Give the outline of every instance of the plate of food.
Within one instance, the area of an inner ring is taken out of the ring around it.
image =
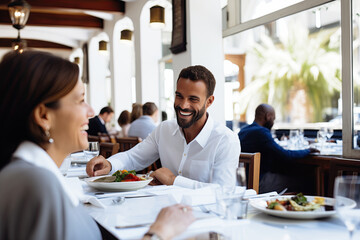
[[[265,199],[255,199],[250,201],[251,206],[267,214],[279,217],[297,219],[313,219],[329,217],[336,213],[335,209],[334,211],[335,199],[333,198],[314,196],[305,196],[300,193],[296,195],[283,196],[279,196]],[[350,205],[353,203],[349,202],[348,204]]]
[[[90,186],[103,191],[132,191],[140,189],[148,185],[153,179],[152,177],[146,177],[146,175],[140,174],[136,174],[135,170],[130,171],[124,170],[119,170],[112,175],[108,175],[88,178],[83,180]]]

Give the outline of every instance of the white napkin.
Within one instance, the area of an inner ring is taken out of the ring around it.
[[[184,193],[182,198],[181,203],[186,204],[192,206],[204,205],[208,204],[212,204],[216,203],[215,191],[214,190],[212,186],[208,186],[210,187],[206,187],[197,189],[191,189],[191,191]],[[251,196],[256,195],[256,191],[252,189],[250,189],[245,191],[245,196]],[[240,193],[244,190],[240,187],[236,187],[235,192],[235,194]]]
[[[76,196],[78,197],[80,202],[85,203],[89,203],[97,207],[104,208],[106,208],[106,206],[102,203],[94,196],[89,195],[85,194],[82,186],[82,182],[76,177],[72,177],[70,178],[65,178],[65,180],[67,184],[71,189]]]

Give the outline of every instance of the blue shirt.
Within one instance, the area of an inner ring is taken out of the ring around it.
[[[308,149],[304,150],[286,150],[276,143],[272,137],[270,130],[266,128],[261,126],[254,121],[251,125],[247,126],[240,131],[238,135],[240,140],[241,146],[241,151],[252,153],[259,152],[261,153],[260,174],[261,179],[266,172],[280,173],[286,171],[286,167],[291,160],[302,158],[308,155],[310,152]]]
[[[156,126],[153,120],[150,116],[146,115],[144,115],[142,116],[131,123],[128,133],[128,136],[133,137],[139,137],[144,140],[156,127]]]

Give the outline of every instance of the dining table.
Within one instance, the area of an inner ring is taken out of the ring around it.
[[[312,219],[277,217],[269,214],[255,206],[254,202],[276,197],[282,198],[288,196],[278,196],[276,192],[258,195],[254,190],[246,190],[244,198],[249,199],[245,218],[239,219],[225,219],[218,214],[218,205],[211,187],[196,189],[188,189],[176,186],[146,186],[140,189],[131,191],[106,191],[92,187],[87,182],[85,170],[85,165],[72,164],[65,178],[79,197],[85,209],[97,223],[107,230],[115,239],[140,239],[148,230],[150,225],[155,221],[156,217],[162,208],[180,203],[192,206],[194,216],[196,220],[181,234],[173,239],[229,239],[254,240],[258,239],[277,240],[310,239],[323,240],[348,240],[348,233],[344,224],[335,212],[324,218]],[[353,239],[360,239],[360,231],[356,231]]]

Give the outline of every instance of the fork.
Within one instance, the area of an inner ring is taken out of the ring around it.
[[[122,197],[118,197],[114,199],[112,199],[113,206],[114,205],[119,205],[123,203],[124,203],[125,199],[125,197],[121,196]]]

